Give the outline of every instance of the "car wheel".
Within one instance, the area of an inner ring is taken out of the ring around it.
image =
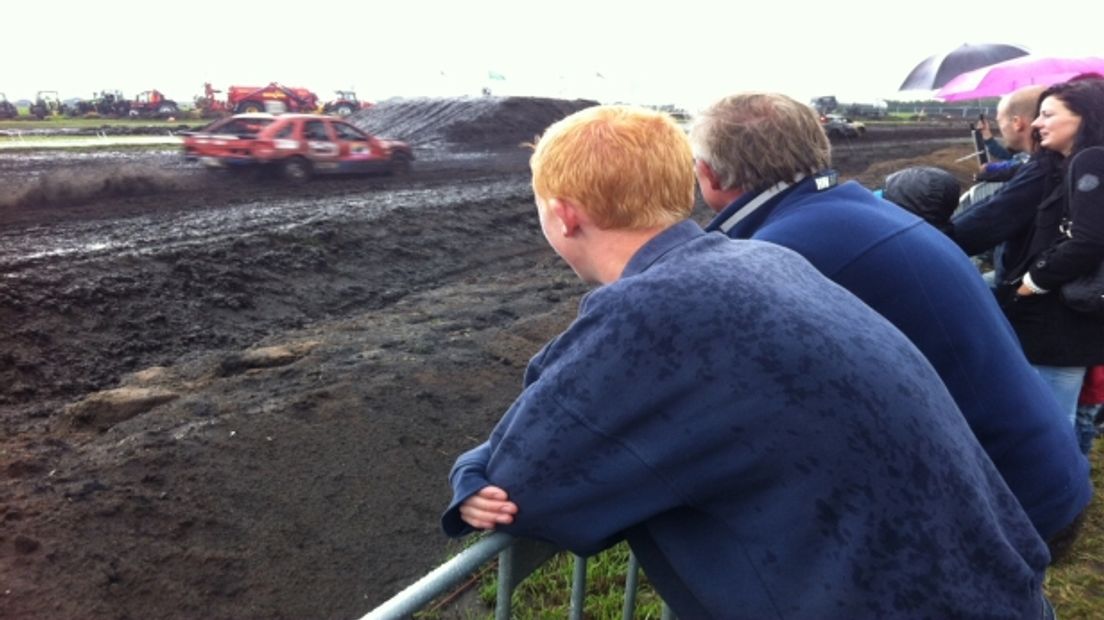
[[[299,184],[307,182],[313,176],[313,170],[310,162],[302,157],[293,157],[284,161],[281,166],[281,171],[283,178],[293,183]]]
[[[255,113],[264,112],[263,107],[260,103],[253,101],[246,101],[239,104],[236,111],[238,113]]]
[[[411,158],[406,152],[396,152],[391,155],[389,167],[389,174],[392,176],[404,176],[410,173],[411,167]]]
[[[353,109],[350,105],[346,104],[341,104],[334,109],[334,113],[338,116],[344,117],[352,114]]]
[[[159,106],[158,111],[159,116],[176,116],[178,113],[178,108],[175,104],[169,103],[164,103]]]

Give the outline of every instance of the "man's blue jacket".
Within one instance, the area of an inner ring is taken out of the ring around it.
[[[1037,211],[1053,182],[1053,171],[1049,170],[1037,160],[1030,160],[1019,168],[1011,179],[1003,184],[997,192],[973,205],[952,219],[947,234],[969,255],[976,255],[1004,243],[1004,248],[1000,255],[1001,264],[996,266],[998,274],[1007,275],[1027,261],[1028,246]]]
[[[504,488],[520,510],[508,533],[551,541],[585,555],[625,537],[660,593],[681,618],[1039,618],[1042,607],[1040,584],[1049,556],[1041,539],[972,434],[930,364],[897,329],[794,253],[772,244],[732,241],[685,221],[652,239],[632,257],[619,280],[588,293],[573,324],[532,359],[522,392],[484,444],[458,458],[450,477],[455,497],[441,523],[454,536],[470,531],[458,516],[459,503],[489,483]]]
[[[1050,390],[1026,360],[1018,340],[992,294],[966,256],[947,237],[908,212],[878,198],[854,181],[837,185],[834,173],[826,172],[785,187],[784,183],[759,193],[745,195],[717,215],[707,229],[723,231],[732,238],[769,241],[795,250],[831,279],[852,292],[896,326],[923,352],[942,378],[973,431],[1044,538],[1049,539],[1074,520],[1090,500],[1092,491],[1088,461],[1080,452],[1073,430]]]

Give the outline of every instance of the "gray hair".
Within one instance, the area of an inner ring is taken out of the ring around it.
[[[690,135],[694,156],[711,166],[724,190],[739,188],[747,191],[770,186],[782,182],[792,182],[797,175],[815,173],[831,165],[830,143],[813,108],[784,95],[775,93],[750,92],[729,96],[709,106],[695,118]]]

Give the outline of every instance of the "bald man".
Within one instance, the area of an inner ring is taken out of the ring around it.
[[[1004,273],[1026,259],[1027,243],[1034,220],[1036,208],[1044,199],[1047,176],[1056,172],[1044,169],[1030,160],[1018,168],[1013,176],[994,194],[978,202],[953,220],[946,232],[969,256],[978,254],[1004,243],[1004,248],[995,261],[997,284]],[[1029,86],[1004,96],[997,105],[997,121],[1008,149],[1030,154],[1035,150],[1031,124],[1036,115],[1039,95],[1045,88],[1040,86]]]
[[[1040,84],[1026,87],[1004,96],[998,104],[996,120],[1005,144],[1002,146],[997,143],[990,130],[988,122],[983,120],[980,127],[983,136],[986,140],[986,146],[992,155],[998,159],[1008,160],[1016,157],[1029,158],[1033,149],[1031,124],[1035,117],[1039,98],[1045,87]]]

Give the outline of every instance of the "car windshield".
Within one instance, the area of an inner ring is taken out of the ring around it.
[[[212,124],[203,130],[204,133],[214,133],[228,135],[234,135],[240,137],[252,137],[256,135],[266,126],[277,120],[272,118],[229,118]]]

